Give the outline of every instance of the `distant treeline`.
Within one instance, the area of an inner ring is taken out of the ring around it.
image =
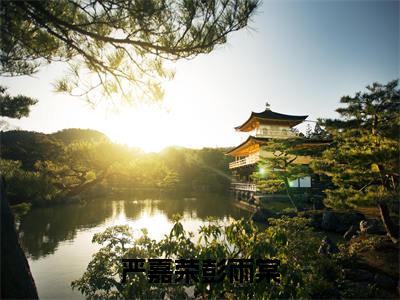
[[[1,132],[1,154],[0,169],[6,180],[8,198],[12,204],[27,202],[37,205],[44,205],[57,202],[61,202],[76,198],[83,193],[98,191],[106,192],[118,190],[122,191],[132,189],[163,189],[188,192],[201,191],[222,192],[227,190],[230,182],[228,169],[228,165],[231,159],[224,154],[227,150],[222,148],[204,148],[200,150],[172,147],[166,149],[159,153],[145,153],[140,149],[112,143],[105,135],[97,131],[85,129],[66,129],[52,134],[48,134],[26,131],[13,131]]]

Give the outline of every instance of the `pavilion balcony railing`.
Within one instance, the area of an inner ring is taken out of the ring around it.
[[[252,154],[242,159],[234,161],[229,164],[229,169],[232,169],[247,165],[250,165],[258,162],[260,158],[258,153],[255,154]]]
[[[234,182],[232,183],[231,184],[231,188],[234,190],[250,191],[255,192],[257,191],[257,187],[256,184],[252,183]]]
[[[256,137],[260,137],[279,138],[284,138],[293,137],[297,135],[293,132],[289,130],[268,130],[264,129],[256,132],[255,135]]]

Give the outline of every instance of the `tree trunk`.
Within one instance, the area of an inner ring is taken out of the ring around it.
[[[399,233],[398,226],[392,222],[390,215],[390,213],[386,203],[382,201],[379,201],[378,204],[382,221],[385,227],[387,234],[391,239],[394,243],[397,243],[399,238]]]
[[[7,200],[5,196],[5,185],[4,178],[0,175],[0,191],[1,213],[1,296],[2,299],[14,299],[18,298],[31,299],[38,299],[38,296],[34,280],[32,276],[28,262],[18,240],[17,234],[15,228],[14,219]]]
[[[289,190],[290,188],[289,183],[287,178],[285,176],[284,181],[287,195],[293,206],[296,212],[298,212],[298,208],[297,207]]]
[[[63,196],[67,198],[76,196],[83,192],[85,190],[92,186],[93,186],[100,182],[102,179],[101,180],[95,179],[95,180],[88,182],[85,183],[77,187],[76,187],[72,190],[68,191],[68,193]]]
[[[64,196],[67,197],[71,197],[79,195],[82,192],[88,188],[93,186],[99,183],[106,177],[108,169],[95,179],[91,181],[83,183],[77,187],[76,187],[72,190],[68,191],[68,193]]]

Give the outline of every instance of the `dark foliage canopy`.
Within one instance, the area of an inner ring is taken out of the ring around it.
[[[323,124],[332,135],[335,141],[332,147],[324,152],[322,159],[315,162],[314,167],[315,171],[330,177],[335,187],[327,190],[326,204],[335,207],[343,207],[369,205],[375,204],[379,207],[381,216],[387,232],[394,242],[398,242],[398,226],[392,222],[390,214],[390,207],[395,214],[399,209],[399,181],[400,159],[399,155],[400,147],[400,91],[398,87],[398,79],[384,84],[375,83],[367,87],[367,92],[359,92],[352,96],[343,96],[341,102],[344,106],[336,110],[342,118],[323,120]]]
[[[51,137],[63,142],[66,146],[72,143],[83,142],[95,142],[108,141],[108,137],[103,133],[95,130],[89,129],[72,128],[68,128],[54,133],[50,135]]]
[[[15,96],[11,96],[6,92],[6,88],[0,85],[0,116],[3,117],[15,118],[19,119],[22,117],[27,117],[30,112],[30,106],[37,104],[37,100],[32,98],[21,95]]]
[[[258,0],[175,0],[171,1],[161,0],[84,0],[34,1],[2,1],[1,10],[1,47],[0,58],[2,75],[29,75],[35,73],[41,65],[57,61],[67,62],[70,66],[70,73],[66,78],[58,81],[57,90],[79,95],[92,96],[100,89],[104,96],[112,97],[116,94],[126,100],[135,100],[143,98],[154,100],[162,98],[163,94],[160,84],[163,79],[172,77],[173,73],[164,69],[163,59],[173,60],[184,58],[191,58],[199,54],[208,53],[216,46],[226,42],[228,34],[246,26],[258,4]]]
[[[11,131],[1,132],[0,134],[2,150],[1,153],[1,158],[5,159],[21,161],[24,168],[28,170],[33,170],[35,162],[39,160],[45,160],[54,159],[62,150],[62,145],[56,140],[47,135],[42,133],[19,130],[13,130]]]
[[[341,119],[331,119],[323,120],[323,124],[332,135],[335,142],[331,148],[325,152],[322,160],[316,162],[314,169],[331,177],[337,188],[328,191],[328,202],[332,205],[344,206],[355,205],[360,201],[374,203],[379,200],[392,199],[398,194],[398,188],[400,163],[399,156],[400,113],[400,93],[397,80],[389,82],[385,85],[377,83],[368,86],[366,92],[359,92],[352,96],[343,96],[341,102],[344,106],[335,110],[341,115]]]
[[[230,182],[228,171],[229,158],[224,155],[223,149],[214,149],[206,148],[199,150],[180,148],[169,148],[160,153],[151,153],[147,154],[138,149],[112,143],[100,132],[92,130],[72,129],[66,129],[52,134],[24,131],[13,131],[1,132],[2,148],[0,159],[0,168],[8,182],[8,197],[13,203],[30,202],[36,205],[43,205],[60,201],[64,202],[85,192],[96,192],[103,188],[104,193],[113,189],[123,191],[127,189],[159,189],[190,192],[195,191],[202,191],[223,192],[227,190]]]

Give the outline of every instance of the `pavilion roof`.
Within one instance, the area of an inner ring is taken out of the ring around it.
[[[236,153],[240,152],[240,150],[244,149],[254,144],[266,144],[264,143],[268,142],[269,138],[265,138],[259,137],[249,136],[246,140],[239,145],[229,151],[224,154],[229,155],[235,156]]]
[[[256,127],[256,123],[271,124],[283,124],[292,127],[299,124],[305,120],[309,115],[300,115],[302,116],[294,115],[290,115],[278,113],[271,110],[268,107],[265,111],[257,113],[253,111],[247,121],[246,121],[241,125],[234,128],[240,131],[246,131],[244,132],[250,131]]]
[[[260,145],[267,144],[269,140],[272,140],[269,138],[259,137],[249,136],[246,140],[237,146],[225,153],[225,155],[228,155],[235,156],[243,152],[243,150],[256,144]],[[303,148],[316,147],[327,146],[332,143],[332,140],[324,139],[308,139],[302,138],[302,145],[298,145],[297,148]]]

